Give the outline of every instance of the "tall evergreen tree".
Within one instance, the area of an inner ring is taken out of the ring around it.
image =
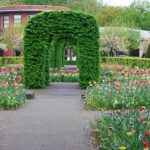
[[[150,58],[150,44],[149,44],[146,54],[146,58]]]

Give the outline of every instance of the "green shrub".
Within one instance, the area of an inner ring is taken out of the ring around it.
[[[146,54],[146,58],[150,58],[150,44],[149,44]]]
[[[77,65],[77,62],[75,61],[66,61],[65,60],[64,65]]]
[[[14,64],[22,64],[23,62],[23,57],[0,57],[0,63],[1,65]]]
[[[88,85],[90,81],[98,81],[99,79],[100,64],[99,57],[99,32],[97,23],[93,16],[87,15],[79,12],[69,11],[55,11],[51,12],[44,12],[37,15],[31,18],[28,23],[25,30],[24,43],[24,79],[26,87],[36,88],[40,88],[44,87],[48,84],[49,80],[49,75],[48,71],[49,65],[51,54],[46,52],[51,52],[49,43],[50,43],[55,39],[57,39],[57,45],[61,44],[65,42],[71,43],[72,45],[76,45],[79,55],[78,55],[80,62],[79,68],[80,70],[79,81],[80,87],[84,88]],[[61,62],[62,57],[56,58],[56,63],[60,61]],[[58,53],[63,49],[59,47],[60,49]],[[57,66],[60,67],[61,63]]]
[[[141,68],[146,69],[150,68],[150,59],[142,58],[125,57],[102,57],[102,59],[101,59],[103,63],[114,64],[126,65],[134,67],[138,67]]]

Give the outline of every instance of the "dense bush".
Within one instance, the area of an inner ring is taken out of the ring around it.
[[[150,68],[150,59],[142,58],[125,57],[102,57],[102,61],[103,63],[114,64],[128,65],[129,66],[142,68],[146,69]]]
[[[150,44],[149,44],[146,54],[146,58],[150,58]]]
[[[99,34],[98,27],[96,21],[93,16],[83,14],[78,12],[70,11],[54,11],[52,12],[45,12],[37,15],[31,18],[28,23],[25,30],[24,43],[24,72],[25,86],[27,87],[38,88],[45,87],[49,80],[49,75],[48,71],[49,65],[49,54],[48,52],[50,47],[49,43],[54,39],[58,39],[56,44],[58,45],[64,42],[68,42],[72,44],[77,46],[79,50],[80,70],[79,81],[80,87],[85,88],[89,83],[89,81],[98,81],[99,79],[99,40]]]
[[[138,109],[134,110],[127,110],[123,109],[119,111],[113,112],[109,114],[102,115],[97,118],[96,123],[92,124],[91,125],[91,133],[93,137],[93,142],[97,148],[97,150],[147,150],[149,149],[150,139],[150,134],[149,127],[150,123],[149,120],[150,118],[149,111],[145,111],[141,106],[138,111]]]
[[[77,65],[77,62],[75,61],[66,61],[65,60],[64,65]]]
[[[1,65],[14,64],[22,64],[23,62],[23,57],[0,57],[0,63]]]

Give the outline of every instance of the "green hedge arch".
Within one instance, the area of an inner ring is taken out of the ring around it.
[[[49,70],[51,59],[58,59],[53,57],[55,54],[53,49],[51,53],[51,47],[55,48],[56,44],[61,46],[63,42],[67,42],[71,43],[77,47],[78,51],[79,68],[80,72],[79,79],[79,83],[81,88],[86,88],[90,81],[99,81],[100,72],[99,63],[100,63],[99,52],[99,29],[96,21],[93,16],[88,15],[80,12],[70,11],[53,11],[51,12],[44,12],[34,16],[29,21],[25,29],[24,42],[24,79],[25,87],[30,88],[42,88],[48,85],[50,76],[49,75]],[[50,65],[56,65],[54,62]],[[63,63],[56,64],[60,66]],[[56,50],[61,49],[60,47]],[[59,54],[62,52],[58,53]]]

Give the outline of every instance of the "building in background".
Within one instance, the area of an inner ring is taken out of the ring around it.
[[[13,30],[18,30],[20,28],[24,27],[28,19],[32,17],[34,15],[43,11],[49,11],[64,10],[68,10],[68,8],[59,6],[35,5],[19,5],[15,6],[4,6],[0,7],[0,36],[2,36],[6,33],[12,34],[12,29],[10,28],[13,28]],[[7,48],[0,47],[1,51],[1,55],[6,56],[20,55],[19,54],[18,50],[15,51],[12,47],[12,44],[9,45],[11,46],[7,46]],[[0,40],[2,40],[1,38]]]

